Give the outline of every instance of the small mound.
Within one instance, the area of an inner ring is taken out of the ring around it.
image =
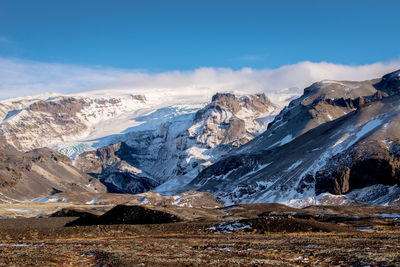
[[[156,224],[171,223],[181,221],[180,218],[172,214],[161,211],[149,209],[141,206],[132,206],[118,205],[113,208],[107,212],[100,216],[93,218],[80,218],[67,224],[66,226],[100,225],[125,224]]]
[[[247,221],[258,233],[277,232],[288,232],[286,233],[295,232],[341,232],[348,231],[347,228],[330,223],[319,222],[312,219],[286,218],[284,217],[268,217],[253,219]]]
[[[72,217],[89,218],[95,218],[99,217],[91,213],[83,211],[72,209],[67,208],[63,208],[63,209],[57,211],[50,215],[48,216],[51,217]]]
[[[297,213],[302,212],[302,210],[294,208],[289,207],[282,204],[276,203],[254,203],[252,204],[238,204],[226,207],[220,208],[218,209],[223,210],[228,210],[229,215],[234,216],[239,216],[247,219],[261,217],[273,213],[277,214],[282,213],[293,214]]]

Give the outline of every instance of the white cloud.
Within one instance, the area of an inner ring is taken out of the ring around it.
[[[302,89],[314,82],[325,79],[340,80],[365,80],[379,77],[384,74],[400,68],[400,61],[354,66],[349,66],[323,62],[319,63],[303,62],[274,69],[265,69],[257,70],[249,68],[234,70],[227,68],[201,68],[191,71],[173,71],[153,74],[144,71],[115,69],[102,67],[90,67],[51,63],[45,63],[0,57],[0,98],[2,99],[20,96],[40,94],[46,92],[71,93],[92,90],[107,90],[130,89],[142,92],[157,89],[163,92],[185,90],[185,94],[192,93],[186,88],[194,88],[193,93],[199,93],[199,89],[206,88],[208,93],[214,93],[220,91],[231,91],[245,93],[267,92],[266,93],[285,91],[289,88],[296,87],[301,89],[297,92],[301,93]]]

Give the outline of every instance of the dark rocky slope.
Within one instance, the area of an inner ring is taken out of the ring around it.
[[[100,216],[83,216],[78,219],[68,223],[66,226],[100,225],[125,224],[157,224],[178,222],[182,220],[174,215],[163,211],[150,209],[145,207],[139,206],[133,206],[117,205],[117,206],[108,211]]]
[[[151,175],[147,174],[133,166],[137,164],[137,161],[133,155],[136,151],[135,149],[127,145],[123,142],[119,142],[119,143],[101,148],[95,151],[85,152],[79,156],[75,162],[75,166],[85,172],[99,179],[102,183],[106,185],[109,193],[139,193],[148,191],[159,185],[160,183],[152,178]]]
[[[363,82],[327,82],[317,83],[306,89],[302,97],[291,102],[288,108],[284,109],[269,126],[266,132],[247,144],[238,149],[237,153],[224,158],[200,173],[185,190],[189,187],[210,192],[217,196],[226,203],[249,202],[287,202],[295,205],[316,204],[322,199],[320,193],[347,194],[343,197],[331,197],[329,201],[338,201],[342,203],[351,203],[351,200],[385,204],[400,198],[399,181],[400,114],[399,71],[384,76],[382,79]]]

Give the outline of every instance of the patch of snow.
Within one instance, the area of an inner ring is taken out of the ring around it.
[[[293,199],[287,198],[290,200],[279,202],[282,204],[295,208],[303,208],[312,205],[345,205],[349,203],[350,201],[343,195],[336,195],[328,193],[323,193],[317,196],[312,196],[300,198],[291,198]]]
[[[97,149],[89,143],[83,143],[73,142],[67,143],[69,142],[65,142],[63,143],[59,143],[55,145],[51,148],[67,156],[73,161],[76,157],[84,152],[89,151]]]
[[[187,152],[188,157],[185,159],[187,163],[191,163],[189,162],[193,159],[200,159],[207,160],[211,158],[211,156],[210,155],[206,155],[204,154],[207,150],[206,148],[202,148],[194,146],[185,150],[186,154]]]
[[[32,244],[22,243],[0,243],[0,246],[6,246],[21,247],[25,247],[32,246]]]
[[[345,133],[332,147],[333,148],[344,142],[346,140],[347,140],[350,135],[349,133]]]
[[[380,184],[376,185],[371,186],[353,190],[345,195],[347,199],[358,201],[367,202],[377,205],[387,205],[392,200],[397,198],[400,194],[400,188],[398,185],[390,186]]]
[[[266,149],[269,149],[274,147],[278,147],[288,143],[294,139],[292,135],[290,134],[286,136],[279,141],[273,144]]]
[[[6,203],[18,203],[23,202],[23,201],[12,198],[7,196],[0,192],[0,200]]]
[[[173,200],[174,198],[173,202],[174,204],[178,204],[180,202],[181,198],[180,196],[174,196]]]
[[[97,200],[95,197],[93,200],[92,198],[92,200],[85,203],[85,204],[90,205],[95,205]]]
[[[382,120],[378,119],[374,119],[365,124],[356,132],[355,137],[353,134],[350,142],[346,144],[346,149],[350,147],[358,141],[367,134],[372,131],[378,127],[382,124]]]
[[[250,176],[267,167],[268,166],[272,164],[270,163],[265,163],[267,164],[258,165],[254,170],[249,172],[245,175],[240,178],[240,180],[244,180]],[[261,182],[256,182],[259,183],[260,183],[260,186],[264,181]]]
[[[38,202],[40,203],[49,202],[58,202],[62,201],[60,199],[49,196],[48,197],[35,199],[30,201],[34,202]]]
[[[307,261],[310,259],[306,258],[301,257],[303,256],[298,256],[300,257],[294,258],[293,257],[292,261]]]
[[[7,211],[22,212],[28,212],[31,210],[27,209],[19,209],[10,208],[6,209]]]
[[[290,166],[286,171],[289,172],[296,168],[303,163],[302,162],[301,160],[299,161],[297,161]]]
[[[372,232],[377,230],[377,228],[368,226],[369,227],[357,227],[355,228],[359,231],[368,232]]]
[[[285,202],[281,202],[281,204],[283,204],[293,208],[302,208],[307,206],[316,205],[318,204],[318,201],[314,198],[316,197],[307,197],[309,198],[301,199],[291,199]]]
[[[41,198],[30,200],[33,202],[47,202],[49,199],[49,197],[44,197],[46,198]]]
[[[174,190],[178,189],[176,188],[181,188],[192,181],[194,177],[186,176],[176,176],[174,177],[173,177],[154,189],[153,190],[158,193],[165,195],[170,195],[175,193]]]
[[[238,222],[239,221],[232,221],[230,222],[223,222],[214,227],[214,225],[208,229],[216,232],[227,233],[231,233],[235,231],[247,229],[252,229],[252,227],[250,225]]]
[[[388,214],[378,214],[375,216],[382,218],[400,218],[400,214],[392,213]]]
[[[222,251],[230,251],[234,249],[231,247],[221,247],[223,248],[219,247],[218,249]]]
[[[323,84],[327,84],[327,85],[331,84],[335,84],[343,86],[348,86],[342,82],[331,80],[324,80],[320,82]]]
[[[369,122],[362,126],[361,130],[356,134],[356,138],[359,139],[368,133],[376,128],[382,124],[382,120],[378,119],[376,119],[369,121]]]
[[[147,197],[143,197],[136,199],[141,202],[138,204],[144,205],[149,203],[149,201]]]

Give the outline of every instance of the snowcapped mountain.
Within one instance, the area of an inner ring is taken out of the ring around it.
[[[110,192],[139,193],[156,187],[159,192],[167,193],[177,185],[188,183],[203,169],[234,148],[247,142],[264,131],[279,109],[263,94],[238,97],[230,93],[216,94],[208,104],[204,100],[204,89],[201,96],[192,93],[188,95],[177,90],[167,94],[154,90],[145,95],[133,94],[126,90],[112,92],[95,91],[73,95],[46,94],[37,96],[0,101],[0,109],[2,116],[0,126],[0,137],[2,145],[10,145],[23,152],[42,147],[50,147],[70,157],[78,168],[96,177],[106,184]]]
[[[208,104],[202,91],[196,96],[177,90],[170,94],[155,90],[145,95],[131,93],[125,90],[113,95],[101,91],[64,96],[52,94],[9,100],[0,102],[0,143],[4,153],[1,170],[5,174],[3,195],[10,199],[13,195],[6,190],[29,190],[24,179],[15,178],[32,176],[42,184],[47,184],[40,193],[46,195],[57,193],[60,187],[63,191],[74,190],[74,186],[88,190],[105,191],[104,184],[109,192],[138,193],[153,189],[158,193],[174,195],[193,190],[210,192],[225,204],[238,203],[279,202],[295,206],[315,204],[349,204],[359,201],[381,204],[400,202],[400,136],[398,128],[400,124],[400,70],[386,75],[379,79],[360,82],[340,81],[324,81],[316,83],[305,89],[302,96],[293,99],[287,107],[280,111],[281,102],[275,104],[264,94],[240,96],[229,93],[216,93]],[[72,167],[67,158],[49,149],[21,153],[45,146],[53,148],[73,159]],[[36,153],[47,159],[45,163],[29,165],[37,160]],[[74,174],[72,185],[68,183],[70,173]]]
[[[138,193],[154,188],[159,185],[155,190],[162,193],[167,193],[179,185],[187,184],[202,170],[233,149],[247,142],[264,130],[276,110],[276,106],[263,94],[238,97],[232,94],[216,94],[212,99],[211,103],[201,109],[185,106],[175,106],[159,109],[150,114],[135,119],[146,122],[128,131],[124,134],[106,138],[108,143],[120,142],[114,145],[83,153],[75,159],[74,164],[79,168],[93,174],[112,189],[121,192]]]
[[[111,123],[112,133],[119,130],[122,130],[116,121],[121,120],[125,115],[145,107],[146,97],[138,95],[130,95],[122,97],[105,97],[95,98],[67,96],[56,96],[45,99],[12,100],[0,102],[0,109],[2,112],[2,120],[0,124],[0,137],[5,143],[9,144],[22,151],[27,151],[32,149],[46,146],[51,147],[65,142],[106,135],[108,129],[102,126],[104,124]],[[100,127],[103,131],[93,134],[96,127]]]
[[[400,138],[399,130],[400,116],[400,88],[399,71],[384,76],[382,79],[360,82],[347,82],[325,81],[314,84],[304,90],[304,95],[293,101],[277,116],[264,133],[221,160],[204,170],[184,188],[177,188],[177,192],[189,189],[211,192],[226,204],[233,203],[280,202],[296,205],[304,205],[315,204],[322,199],[338,198],[329,194],[342,195],[341,201],[364,201],[380,204],[385,204],[400,198],[399,162]]]

